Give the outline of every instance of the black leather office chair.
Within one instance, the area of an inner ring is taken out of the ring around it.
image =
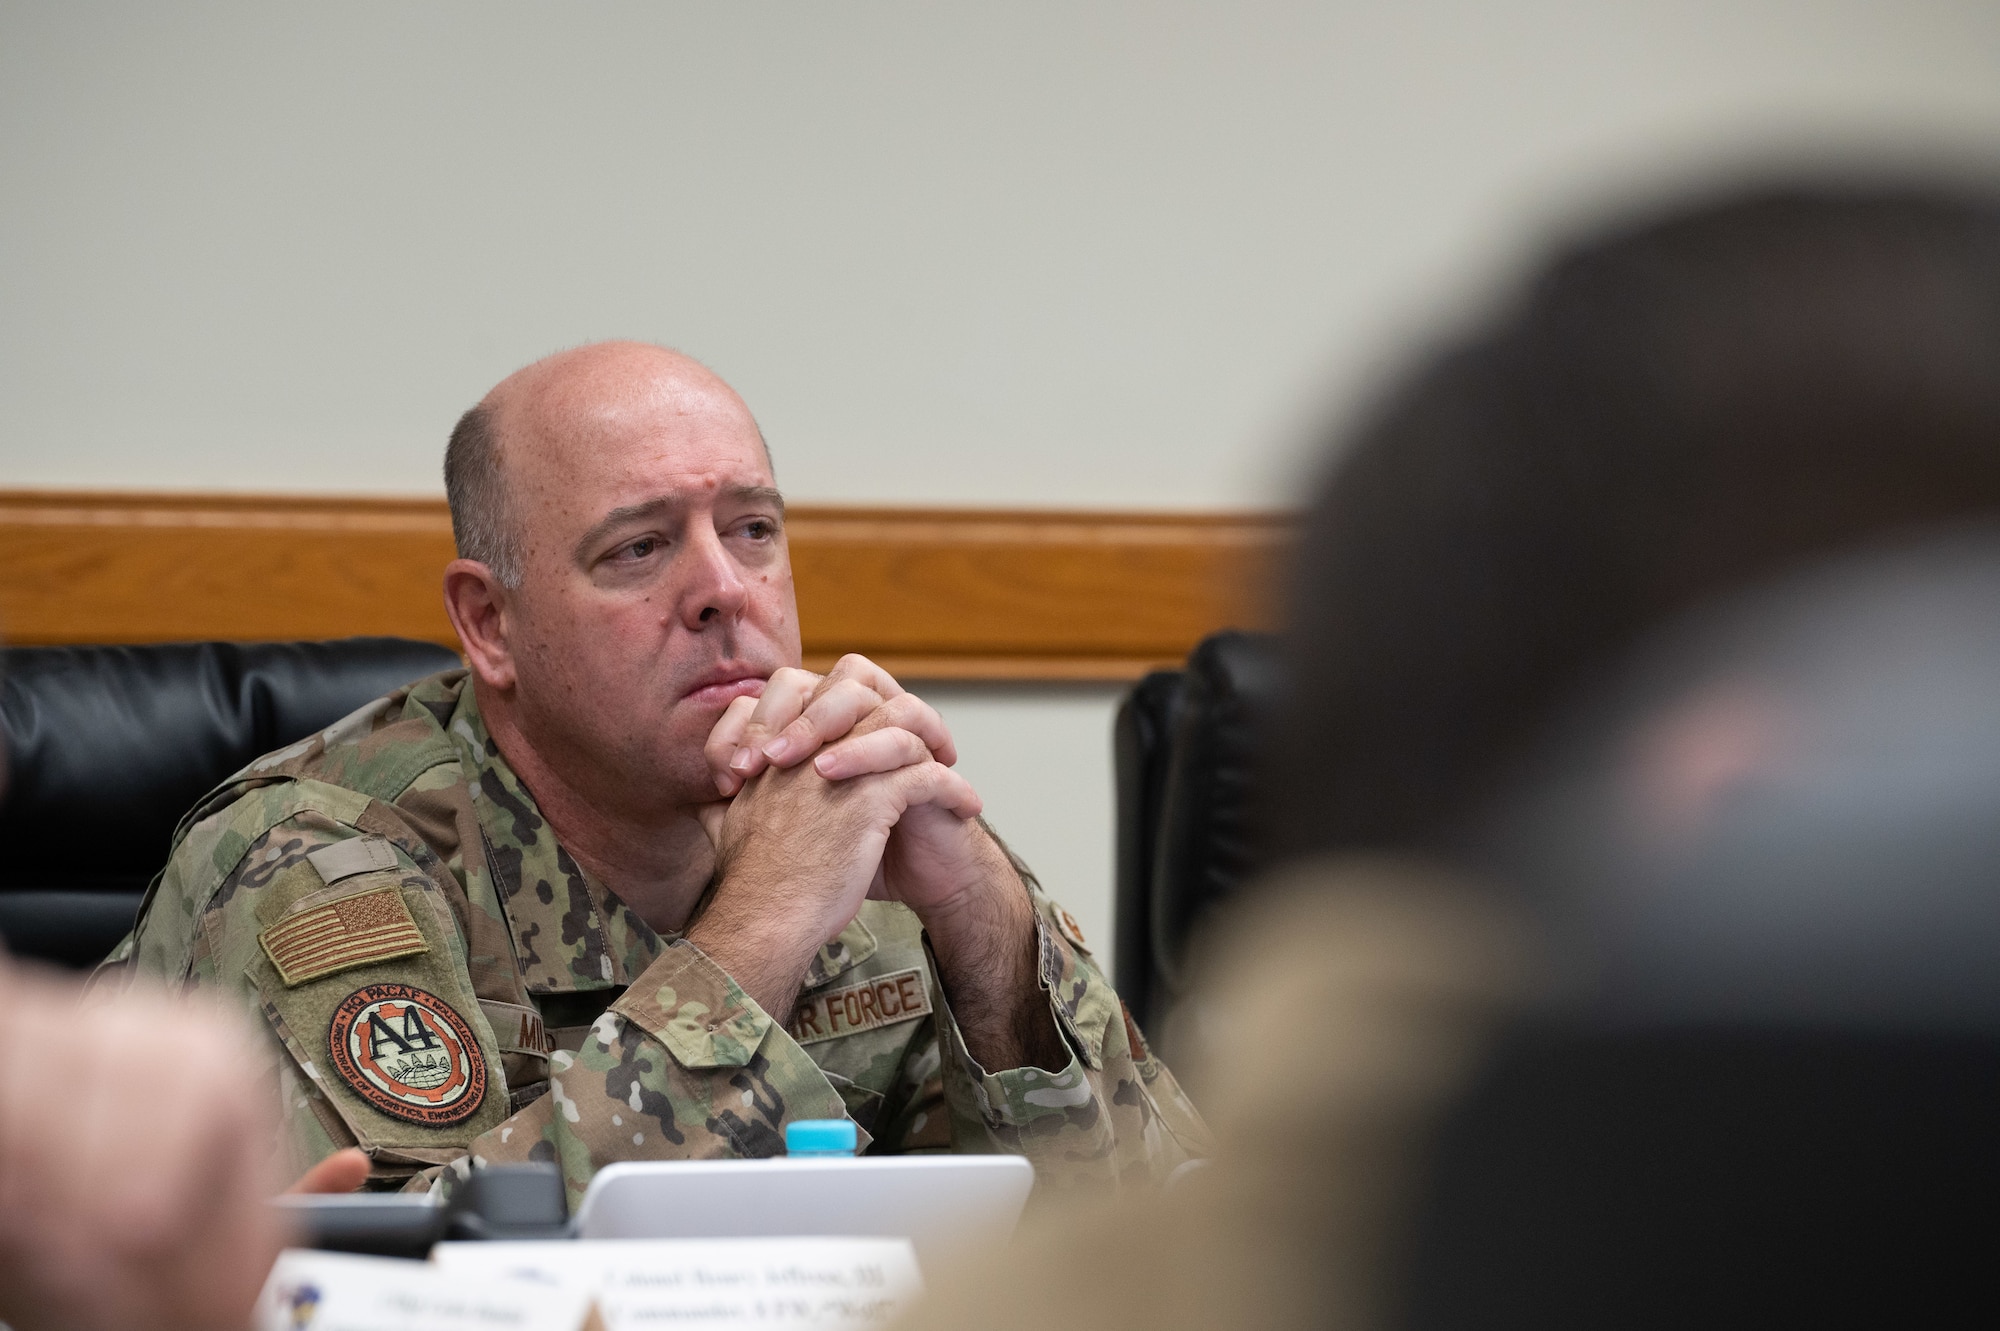
[[[1253,766],[1259,745],[1257,729],[1278,688],[1277,644],[1274,636],[1233,630],[1212,635],[1196,647],[1183,670],[1156,672],[1143,678],[1121,705],[1114,730],[1117,810],[1114,983],[1142,1026],[1155,1028],[1187,987],[1186,942],[1205,916],[1231,897],[1252,870]]]
[[[4,727],[10,779],[0,803],[0,933],[14,953],[76,967],[94,964],[128,931],[146,885],[163,864],[179,817],[205,792],[262,753],[306,737],[381,694],[458,662],[456,653],[433,644],[390,638],[358,638],[331,642],[255,644],[201,643],[130,647],[14,648],[0,652],[0,727]]]

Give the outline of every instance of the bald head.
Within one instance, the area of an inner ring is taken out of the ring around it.
[[[509,375],[458,421],[447,444],[443,474],[459,556],[486,564],[504,587],[519,587],[523,574],[523,549],[512,492],[526,471],[560,474],[567,466],[586,465],[593,443],[612,437],[639,421],[716,415],[741,418],[763,440],[745,404],[725,382],[694,359],[674,350],[645,343],[618,341],[585,345],[548,356]]]
[[[702,746],[729,701],[799,659],[800,647],[783,505],[757,425],[740,398],[712,372],[679,352],[637,343],[604,343],[564,352],[528,366],[496,386],[454,431],[444,468],[460,556],[445,568],[443,598],[474,675],[479,707],[496,742],[529,782],[584,792],[594,810],[630,805],[636,818],[714,798]]]

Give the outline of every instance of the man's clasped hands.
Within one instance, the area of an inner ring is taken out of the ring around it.
[[[704,751],[722,798],[701,812],[718,857],[714,890],[687,930],[687,938],[715,960],[770,1014],[788,1016],[812,955],[850,923],[867,898],[901,902],[923,921],[969,1050],[989,1070],[1029,1064],[1058,1069],[1068,1060],[1034,981],[1035,935],[1032,900],[1008,856],[979,819],[981,799],[954,767],[957,751],[940,714],[868,659],[850,654],[824,676],[793,667],[777,670],[759,695],[735,698],[711,732]]]

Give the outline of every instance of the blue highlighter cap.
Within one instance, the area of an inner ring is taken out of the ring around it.
[[[850,1120],[844,1119],[797,1120],[787,1125],[785,1135],[787,1154],[794,1156],[854,1156],[858,1148],[857,1126]]]

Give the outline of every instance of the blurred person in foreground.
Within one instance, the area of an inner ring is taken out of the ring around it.
[[[78,987],[0,958],[0,1180],[0,1321],[21,1331],[49,1328],[197,1328],[240,1331],[281,1243],[280,1223],[269,1201],[280,1185],[269,1144],[276,1138],[274,1106],[252,1081],[260,1052],[237,1023],[146,991],[83,1004]]]
[[[277,1139],[275,1106],[259,1087],[254,1070],[264,1056],[237,1019],[147,990],[84,1002],[79,984],[12,960],[0,951],[0,1263],[0,1321],[20,1331],[121,1331],[139,1327],[199,1331],[240,1331],[284,1236],[269,1200],[280,1184],[271,1145]],[[335,1191],[353,1187],[366,1161],[332,1159],[306,1185]],[[7,783],[4,729],[0,729],[0,801]]]
[[[2000,879],[2000,630],[1996,539],[1744,592],[1810,562],[2000,513],[2000,212],[1991,201],[1915,191],[1826,190],[1747,194],[1605,234],[1553,262],[1519,303],[1418,373],[1335,459],[1296,556],[1283,724],[1272,727],[1264,894],[1202,944],[1208,974],[1176,1049],[1219,1135],[1216,1161],[1153,1208],[1081,1214],[1026,1237],[1012,1265],[945,1288],[918,1320],[937,1325],[1015,1327],[1046,1301],[1129,1326],[1688,1324],[1906,1312],[1967,1291],[1962,1248],[1997,1169],[1980,1133],[1996,1103],[1995,882]],[[1283,1076],[1240,1076],[1243,1032],[1285,1044]]]

